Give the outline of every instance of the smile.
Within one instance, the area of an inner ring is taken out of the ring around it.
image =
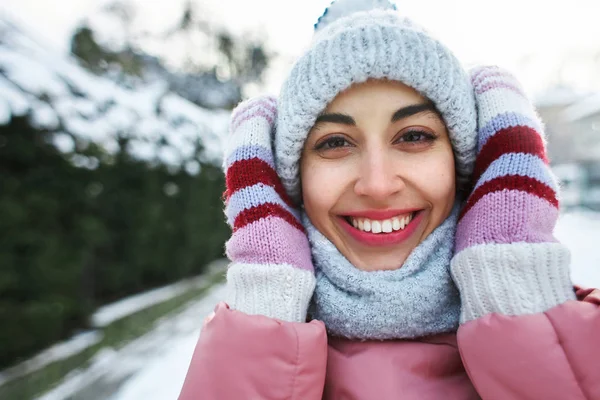
[[[372,220],[368,218],[363,218],[349,217],[353,227],[365,232],[371,232],[375,234],[384,233],[390,233],[396,231],[402,230],[407,226],[408,226],[413,217],[413,213],[408,213],[410,214],[398,215],[390,219],[380,220]]]
[[[352,238],[361,243],[370,246],[386,246],[399,244],[407,240],[416,230],[423,218],[423,210],[411,210],[413,211],[392,212],[394,211],[380,212],[367,212],[358,214],[342,216],[339,220],[343,228]]]

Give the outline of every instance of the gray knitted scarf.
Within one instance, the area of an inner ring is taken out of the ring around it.
[[[313,226],[304,214],[303,221],[311,246],[317,282],[309,312],[311,317],[324,322],[330,334],[354,339],[396,339],[421,337],[446,332],[454,332],[458,328],[460,309],[460,298],[450,274],[450,263],[453,252],[454,237],[459,208],[455,207],[450,216],[423,241],[409,256],[402,267],[396,270],[367,272],[357,269],[338,251],[336,247]]]

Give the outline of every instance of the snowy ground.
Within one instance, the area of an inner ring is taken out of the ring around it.
[[[75,376],[67,382],[80,390],[69,389],[66,385],[45,396],[43,400],[73,399],[146,400],[165,400],[176,399],[181,388],[192,353],[199,334],[203,318],[211,312],[217,302],[225,297],[225,289],[223,285],[213,288],[204,299],[190,306],[180,314],[164,321],[156,329],[125,348],[117,354],[109,353],[101,356],[96,366],[96,371],[87,372],[80,377]],[[600,213],[578,211],[561,215],[556,232],[557,237],[572,249],[573,271],[572,275],[575,283],[587,286],[600,287],[600,251],[596,251],[600,238]]]
[[[563,214],[560,218],[555,233],[556,237],[570,248],[572,259],[572,278],[574,283],[582,286],[600,288],[600,213],[589,211],[579,211]]]
[[[225,286],[217,285],[208,291],[203,299],[188,306],[179,314],[161,321],[155,329],[118,351],[106,350],[96,356],[91,367],[82,372],[77,372],[68,377],[63,383],[37,400],[127,400],[132,399],[159,400],[176,399],[178,395],[198,337],[203,318],[211,312],[216,304],[224,298]]]

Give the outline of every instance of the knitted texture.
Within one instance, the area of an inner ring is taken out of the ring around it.
[[[307,308],[315,286],[315,280],[308,241],[298,213],[293,207],[274,169],[272,145],[272,137],[277,111],[275,98],[260,97],[242,103],[233,111],[230,128],[230,134],[225,144],[224,168],[226,177],[225,210],[227,221],[232,229],[232,235],[226,244],[226,254],[232,262],[228,270],[227,277],[229,293],[228,303],[231,308],[250,314],[258,314],[289,321],[302,322],[306,320]]]
[[[388,271],[362,271],[356,268],[340,253],[336,247],[313,226],[304,214],[303,219],[307,230],[315,263],[317,282],[310,315],[324,322],[329,333],[338,336],[357,339],[406,339],[456,331],[459,324],[460,308],[460,296],[448,269],[453,252],[454,236],[459,209],[456,205],[450,216],[413,250],[400,269]]]
[[[497,67],[479,67],[470,71],[478,108],[478,151],[473,174],[474,187],[461,213],[456,234],[456,253],[451,266],[453,277],[461,293],[462,305],[461,321],[465,322],[495,312],[510,315],[528,314],[545,311],[574,297],[569,275],[569,251],[554,239],[553,232],[558,216],[558,185],[548,165],[542,125],[519,83],[511,74]]]
[[[326,12],[319,22],[311,45],[295,64],[281,90],[278,103],[277,132],[275,138],[275,156],[276,168],[285,188],[294,201],[300,202],[299,162],[304,142],[317,117],[338,94],[355,83],[363,82],[370,78],[400,81],[413,88],[432,101],[443,116],[454,151],[459,186],[466,181],[472,170],[476,152],[476,112],[472,87],[468,75],[455,57],[445,46],[407,18],[401,17],[387,2],[370,0],[338,0],[330,6],[331,12]],[[364,3],[375,8],[368,11],[352,11],[369,9],[354,3]]]

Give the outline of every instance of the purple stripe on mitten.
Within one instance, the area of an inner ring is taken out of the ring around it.
[[[474,188],[464,207],[457,227],[455,253],[451,267],[453,277],[461,293],[462,307],[461,321],[465,322],[495,312],[511,315],[529,314],[543,311],[574,298],[569,272],[570,255],[566,247],[556,241],[552,233],[558,217],[558,184],[548,165],[542,125],[519,83],[511,74],[497,67],[480,67],[470,71],[478,109],[478,150],[473,177]]]
[[[226,253],[232,262],[228,270],[229,307],[250,314],[258,314],[289,321],[302,322],[306,320],[307,307],[315,287],[315,279],[308,240],[301,224],[299,211],[295,209],[287,196],[274,167],[271,143],[277,111],[275,98],[260,97],[241,103],[232,114],[230,135],[225,142],[224,167],[226,176],[225,209],[227,220],[233,231],[232,236],[226,244]]]

